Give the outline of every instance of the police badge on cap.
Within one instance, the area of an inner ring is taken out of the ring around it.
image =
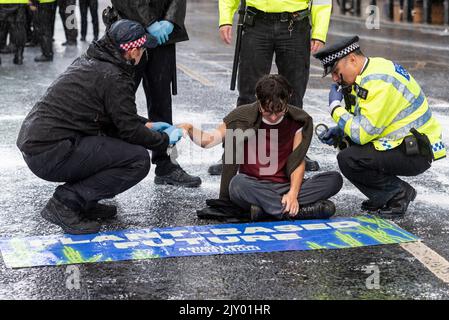
[[[358,35],[353,37],[345,38],[341,41],[330,46],[326,47],[315,54],[314,55],[315,58],[319,59],[324,69],[323,77],[329,74],[337,61],[360,48]]]

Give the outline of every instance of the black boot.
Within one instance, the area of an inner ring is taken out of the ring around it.
[[[77,41],[75,40],[71,40],[69,41],[69,40],[67,41],[63,43],[62,42],[62,46],[75,46],[77,45]]]
[[[369,199],[364,201],[363,201],[361,205],[361,209],[364,211],[371,212],[376,212],[380,209],[384,207],[384,205],[380,205],[373,202],[373,201]]]
[[[298,214],[294,217],[289,217],[292,219],[297,220],[320,219],[328,219],[335,214],[336,209],[334,203],[329,200],[321,200],[309,205],[301,206]]]
[[[35,57],[34,60],[36,62],[49,62],[53,61],[53,56],[49,56],[42,54],[42,55]]]
[[[220,175],[222,174],[223,166],[221,158],[216,164],[212,165],[208,168],[208,173],[211,175]]]
[[[96,202],[90,204],[80,212],[86,218],[91,220],[102,219],[110,219],[114,218],[117,214],[117,207],[112,205],[108,205],[102,204]]]
[[[98,233],[100,230],[100,224],[94,221],[88,221],[82,217],[79,211],[71,209],[57,199],[52,197],[41,212],[41,216],[48,221],[53,223],[61,227],[66,233],[71,234],[85,234]]]
[[[308,171],[319,171],[320,169],[319,163],[317,161],[313,160],[311,160],[307,155],[305,158],[306,163],[306,167],[305,170]]]
[[[170,185],[188,187],[199,187],[202,182],[200,177],[190,175],[187,173],[178,165],[173,164],[169,159],[168,161],[164,161],[157,164],[155,172],[156,175],[154,180],[155,184],[162,185]]]
[[[410,203],[416,198],[417,192],[412,186],[405,182],[403,182],[403,187],[401,191],[397,194],[390,200],[388,201],[386,206],[379,211],[379,216],[383,218],[387,218],[392,219],[402,217],[404,216],[407,210]]]
[[[24,48],[22,47],[18,47],[15,52],[14,59],[13,58],[13,63],[17,65],[22,65],[23,63],[23,56]]]

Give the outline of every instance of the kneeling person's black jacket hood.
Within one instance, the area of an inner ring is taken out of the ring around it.
[[[148,120],[137,115],[133,78],[134,66],[124,59],[106,35],[98,41],[91,44],[86,53],[74,61],[53,83],[42,98],[36,104],[24,120],[16,143],[20,150],[27,154],[36,154],[46,151],[61,140],[70,139],[76,139],[83,136],[111,136],[153,150],[165,150],[169,143],[168,135],[150,130],[144,125]]]

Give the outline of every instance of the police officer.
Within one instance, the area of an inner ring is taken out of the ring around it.
[[[4,27],[10,30],[11,39],[14,45],[14,56],[13,63],[19,65],[23,64],[23,53],[26,41],[26,9],[28,4],[28,0],[0,0],[0,24]]]
[[[278,0],[267,1],[263,0],[246,0],[247,6],[240,55],[240,62],[238,72],[238,87],[239,95],[236,106],[253,103],[256,99],[255,94],[255,87],[258,80],[264,75],[270,73],[274,53],[276,56],[276,63],[279,73],[285,77],[294,88],[294,92],[290,100],[290,104],[302,108],[303,100],[309,77],[310,61],[310,52],[314,53],[323,47],[326,40],[332,6],[332,0],[290,0],[286,1]],[[231,44],[233,16],[239,4],[239,0],[219,0],[220,27],[219,31],[221,39],[227,44]],[[318,163],[307,158],[306,162],[308,171],[315,171],[319,169]],[[209,173],[218,175],[221,171],[221,164],[209,167]]]
[[[135,89],[137,90],[142,80],[147,102],[148,116],[150,120],[172,123],[172,104],[171,87],[176,66],[176,58],[175,43],[188,40],[188,36],[184,24],[186,9],[186,0],[162,0],[158,1],[148,0],[137,1],[133,0],[111,0],[112,4],[119,17],[139,22],[146,28],[149,33],[158,39],[159,46],[147,53],[147,57],[140,62],[135,74]],[[155,184],[168,184],[189,187],[198,187],[201,183],[200,177],[189,175],[176,163],[172,162],[166,152],[154,151],[152,161],[156,164],[155,179]]]
[[[77,28],[75,16],[76,0],[57,0],[57,4],[59,8],[59,12],[63,25],[66,38],[66,42],[62,43],[63,46],[76,46],[77,44],[78,29]]]
[[[344,176],[369,198],[362,202],[362,210],[378,212],[380,216],[389,218],[400,217],[406,213],[409,203],[415,199],[417,193],[414,188],[397,176],[417,176],[430,168],[432,161],[445,157],[446,150],[442,140],[442,127],[432,114],[425,96],[417,82],[400,64],[378,57],[367,58],[361,51],[358,37],[354,35],[322,50],[315,55],[321,62],[325,70],[324,76],[330,73],[333,81],[337,83],[332,85],[329,96],[329,112],[337,125],[320,135],[320,140],[324,143],[331,145],[343,136],[347,136],[352,142],[351,146],[339,152],[337,157],[339,166]]]
[[[33,5],[36,9],[36,29],[37,31],[42,54],[34,59],[37,62],[48,62],[53,60],[53,38],[55,21],[56,11],[57,3],[56,5],[56,0],[33,0]]]

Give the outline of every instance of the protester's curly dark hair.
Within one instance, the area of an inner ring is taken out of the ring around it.
[[[277,74],[264,75],[257,83],[256,86],[256,96],[261,105],[262,110],[268,112],[273,113],[277,113],[285,111],[290,98],[293,92],[293,88],[285,77]]]

